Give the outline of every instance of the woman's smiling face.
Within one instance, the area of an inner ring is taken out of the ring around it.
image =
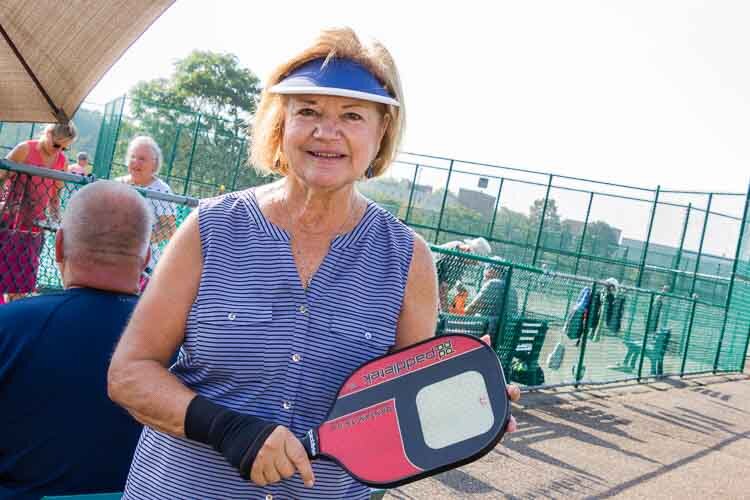
[[[381,105],[368,101],[344,97],[316,95],[290,95],[287,101],[282,148],[291,172],[309,186],[321,189],[335,189],[360,179],[378,152],[385,129],[387,125]]]

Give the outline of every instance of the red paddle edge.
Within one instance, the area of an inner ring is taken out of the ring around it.
[[[365,480],[353,473],[342,463],[334,457],[327,455],[319,454],[320,446],[320,440],[317,428],[307,432],[300,440],[311,459],[318,458],[333,461],[359,482],[368,486],[383,488],[393,488],[414,482],[473,462],[481,458],[492,450],[501,440],[506,432],[511,415],[511,409],[510,400],[507,393],[507,384],[502,366],[498,359],[498,363],[502,378],[502,390],[503,396],[502,400],[505,404],[505,419],[496,437],[492,439],[488,445],[466,458],[441,467],[391,482],[374,482]],[[476,337],[464,334],[452,334],[432,337],[398,350],[392,351],[368,361],[353,371],[340,386],[337,392],[337,399],[350,377],[364,366],[391,355],[414,348],[437,339],[442,340],[458,337],[471,339],[483,348],[488,349],[496,356],[495,351],[483,341]],[[327,416],[320,425],[328,421],[331,411],[335,404],[335,399]]]

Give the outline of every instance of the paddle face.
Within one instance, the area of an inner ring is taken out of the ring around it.
[[[510,416],[510,408],[502,369],[495,353],[479,339],[463,335],[446,335],[428,340],[371,361],[361,366],[344,382],[325,422],[302,440],[311,456],[321,456],[335,460],[360,481],[371,486],[394,487],[476,460],[492,449],[502,436]]]

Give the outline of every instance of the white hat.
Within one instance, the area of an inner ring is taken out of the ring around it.
[[[615,287],[616,288],[620,287],[619,286],[619,283],[615,278],[611,277],[607,279],[603,281],[603,283],[608,286],[610,285]]]
[[[492,250],[490,245],[485,238],[481,237],[471,239],[465,239],[463,243],[470,248],[471,252],[477,255],[485,257],[489,256]]]

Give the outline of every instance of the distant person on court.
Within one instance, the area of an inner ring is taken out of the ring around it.
[[[436,263],[439,291],[440,309],[447,312],[450,308],[448,301],[448,294],[462,278],[466,268],[476,265],[477,261],[452,255],[438,253],[436,256]],[[485,257],[489,255],[492,251],[491,247],[485,238],[480,237],[461,241],[452,241],[438,246],[443,249],[469,253]]]
[[[509,289],[505,309],[503,303],[506,296],[506,286],[508,286],[507,280],[503,276],[501,264],[486,264],[481,289],[466,308],[466,315],[499,316],[503,313],[507,318],[514,318],[517,314],[517,292],[512,288]]]
[[[163,156],[160,148],[153,138],[144,135],[135,137],[130,141],[126,155],[126,162],[129,174],[115,180],[127,183],[137,187],[168,194],[173,194],[169,185],[157,176],[163,162]],[[148,266],[149,270],[153,270],[161,255],[164,242],[168,241],[176,230],[176,208],[174,203],[147,197],[155,220],[151,240],[151,259]]]
[[[56,237],[55,248],[57,262],[65,291],[20,300],[0,308],[0,494],[0,498],[38,499],[42,496],[122,491],[141,426],[107,397],[106,376],[111,354],[136,304],[139,277],[148,260],[151,217],[149,207],[139,194],[130,187],[111,181],[98,181],[82,188],[71,197]]]
[[[448,312],[452,314],[462,315],[466,315],[466,307],[468,300],[469,293],[468,290],[462,283],[459,282],[455,285],[456,293],[451,302]]]
[[[281,178],[270,184],[202,201],[173,237],[115,352],[109,372],[110,395],[147,426],[140,440],[123,498],[187,498],[370,499],[369,488],[353,479],[336,462],[320,460],[310,462],[298,437],[323,422],[343,380],[363,362],[434,335],[438,304],[435,268],[427,244],[409,228],[357,191],[355,182],[383,175],[396,155],[403,124],[403,97],[396,67],[387,50],[380,43],[363,44],[350,28],[324,30],[313,44],[274,70],[265,86],[251,132],[252,164]],[[181,347],[176,365],[166,368],[172,350]]]
[[[77,155],[77,162],[73,163],[68,166],[68,172],[84,176],[92,174],[92,166],[89,161],[88,153],[84,151],[80,151]]]
[[[64,184],[49,178],[18,173],[0,169],[0,293],[4,294],[5,303],[15,300],[35,291],[40,255],[44,242],[43,230],[38,224],[48,218],[55,222],[60,222],[60,191]],[[6,157],[10,161],[64,172],[68,164],[63,152],[76,140],[78,133],[73,123],[53,124],[47,126],[38,140],[25,141],[17,145]]]

